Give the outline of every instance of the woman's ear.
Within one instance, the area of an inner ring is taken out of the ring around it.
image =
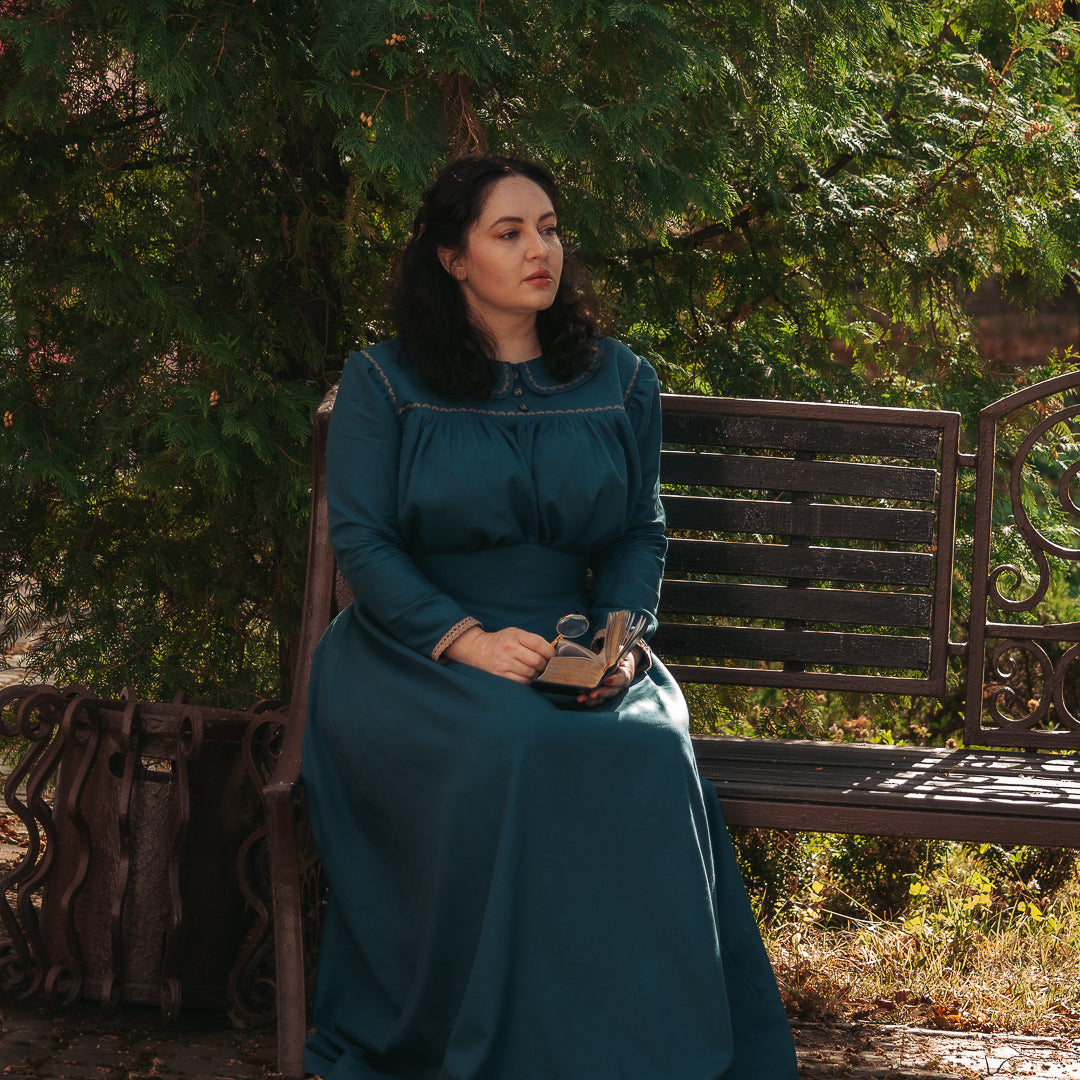
[[[464,268],[461,264],[460,253],[450,248],[437,248],[437,254],[438,258],[445,271],[453,278],[458,281],[463,281],[465,278],[465,272]]]

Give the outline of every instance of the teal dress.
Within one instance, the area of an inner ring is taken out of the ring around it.
[[[604,339],[589,367],[564,384],[554,381],[542,360],[500,367],[495,390],[488,399],[444,400],[428,391],[392,340],[349,357],[330,426],[327,472],[331,542],[357,598],[330,625],[315,655],[302,767],[312,820],[329,885],[306,1068],[328,1080],[795,1080],[797,1073],[786,1016],[738,874],[713,790],[697,777],[682,692],[657,658],[620,696],[589,708],[442,657],[448,642],[478,620],[487,631],[515,625],[553,639],[560,615],[583,611],[600,628],[608,611],[626,608],[654,617],[666,543],[658,494],[660,415],[656,376],[648,364],[616,341]]]

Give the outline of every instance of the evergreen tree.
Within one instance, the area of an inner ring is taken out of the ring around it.
[[[963,406],[995,397],[1003,376],[979,365],[963,300],[989,275],[999,275],[1009,296],[1034,304],[1078,275],[1077,23],[1059,1],[923,0],[548,0],[250,0],[0,0],[0,505],[0,593],[9,603],[8,639],[31,606],[59,623],[37,658],[47,676],[162,698],[183,687],[198,699],[241,703],[261,694],[287,694],[305,551],[310,412],[352,346],[384,335],[380,298],[389,259],[406,232],[418,193],[445,158],[467,150],[505,150],[545,160],[568,192],[565,226],[609,303],[616,332],[655,361],[671,389]]]

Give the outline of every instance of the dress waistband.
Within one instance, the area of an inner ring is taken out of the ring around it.
[[[554,623],[564,614],[583,610],[588,557],[529,543],[468,552],[414,554],[414,560],[431,582],[451,596],[471,615],[479,619],[487,630],[516,625],[545,636],[555,636]]]

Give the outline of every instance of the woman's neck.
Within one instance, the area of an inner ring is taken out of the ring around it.
[[[535,334],[531,339],[524,340],[512,348],[506,348],[500,343],[497,349],[496,359],[513,364],[524,363],[541,355],[542,348]]]
[[[535,358],[541,354],[542,350],[537,331],[535,315],[531,313],[528,317],[521,319],[507,320],[500,325],[491,326],[490,321],[482,326],[495,350],[495,359],[513,364],[525,362]]]

